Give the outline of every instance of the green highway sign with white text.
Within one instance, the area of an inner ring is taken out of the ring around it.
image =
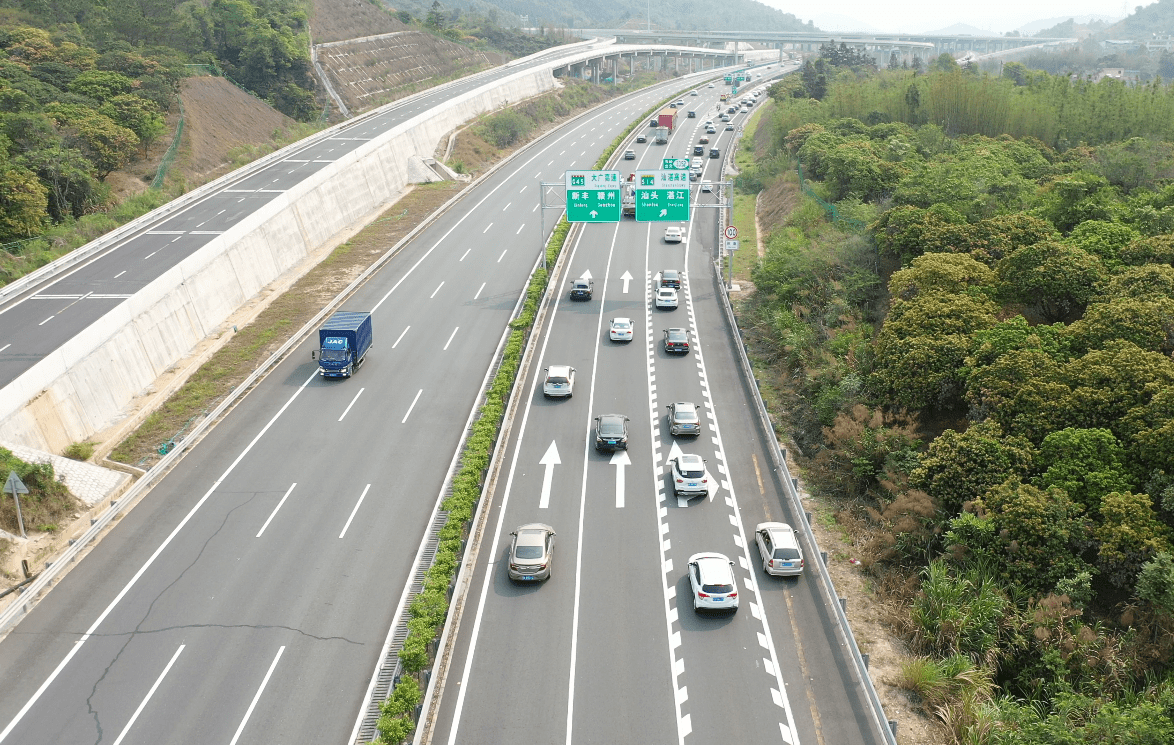
[[[616,171],[565,171],[566,191],[566,213],[568,222],[600,223],[607,222],[619,222],[621,215],[621,186],[620,173]]]
[[[670,171],[675,170],[688,170],[690,165],[690,160],[687,158],[664,158],[662,161],[662,170]]]
[[[640,221],[688,221],[690,210],[690,185],[687,171],[665,171],[637,171],[635,181],[636,189],[635,220]]]

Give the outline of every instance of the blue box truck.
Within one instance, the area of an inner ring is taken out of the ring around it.
[[[354,371],[363,361],[373,342],[372,320],[370,312],[338,311],[332,315],[319,331],[319,349],[312,353],[312,359],[317,359],[319,363],[319,373],[325,377],[350,377]]]

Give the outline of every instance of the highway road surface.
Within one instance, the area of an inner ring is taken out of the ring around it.
[[[214,743],[337,743],[345,740],[354,722],[417,548],[493,354],[539,253],[539,182],[560,180],[566,169],[587,168],[626,125],[682,83],[673,81],[585,113],[523,151],[417,237],[343,305],[344,309],[373,311],[375,342],[366,362],[352,379],[326,381],[316,375],[309,340],[298,347],[259,384],[26,616],[0,646],[0,742],[20,745]],[[104,291],[132,292],[137,284],[112,285],[119,266],[131,266],[174,237],[154,230],[58,282],[54,294],[77,294],[105,277]],[[237,194],[209,199],[201,219],[190,213],[173,218],[185,251],[200,239],[192,231],[223,227]],[[232,187],[247,190],[281,185],[315,164],[286,162]],[[26,298],[9,313],[55,315],[61,306]],[[291,158],[326,159],[332,140]],[[69,325],[60,317],[40,328],[47,334]],[[69,312],[115,301],[86,299]],[[23,341],[20,355],[36,355]]]
[[[588,303],[559,298],[552,319],[538,341],[540,354],[523,384],[526,398],[505,457],[507,462],[490,514],[442,698],[433,743],[481,745],[516,743],[764,743],[862,745],[882,742],[852,664],[834,629],[834,613],[812,575],[783,579],[766,576],[752,537],[756,523],[771,520],[798,524],[773,464],[720,307],[713,268],[716,210],[704,208],[714,197],[694,187],[695,204],[684,244],[665,244],[662,224],[633,222],[587,226],[569,257],[568,278],[591,274],[596,294]],[[741,608],[736,615],[695,615],[686,563],[697,552],[720,552],[734,561]],[[558,532],[551,579],[539,584],[511,583],[506,574],[511,530],[530,522],[548,523]],[[637,168],[658,168],[664,154],[682,155],[697,142],[720,89],[700,88],[700,97],[684,99],[699,118],[681,118],[668,146],[637,145]],[[667,462],[683,452],[705,457],[711,485],[707,496],[688,499],[673,496]],[[595,415],[621,413],[631,418],[628,451],[600,454],[593,449]],[[668,403],[692,401],[702,409],[703,434],[695,438],[670,436],[665,418]],[[575,397],[549,400],[542,396],[542,369],[557,363],[577,370]],[[678,310],[653,308],[653,288],[665,268],[686,271]],[[688,328],[694,350],[684,357],[664,352],[661,332],[668,327]],[[609,341],[609,319],[619,316],[635,320],[637,336],[630,344]],[[720,125],[710,144],[726,153],[733,135]],[[717,181],[720,161],[707,159],[703,180]]]

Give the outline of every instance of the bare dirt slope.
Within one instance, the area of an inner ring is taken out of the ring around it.
[[[367,0],[313,0],[313,19],[311,24],[312,42],[316,44],[340,41],[375,35],[409,30],[409,27],[373,5]]]
[[[282,131],[297,123],[221,77],[201,76],[188,78],[182,82],[180,94],[185,113],[185,127],[176,168],[190,183],[200,184],[230,166],[233,152],[247,146],[257,146],[271,143]]]
[[[487,54],[409,27],[364,0],[314,0],[314,19],[311,25],[319,61],[335,90],[352,112],[366,111],[443,82],[472,73],[501,62]]]

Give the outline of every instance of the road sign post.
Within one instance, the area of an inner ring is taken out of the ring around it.
[[[27,494],[28,490],[14,470],[10,470],[10,473],[4,487],[4,491],[12,494],[15,502],[19,526],[22,538],[27,538],[24,525],[19,498],[18,494]]]
[[[690,184],[687,170],[663,170],[661,171],[638,171],[635,178],[636,188],[635,219],[639,221],[688,221],[690,210]]]
[[[620,173],[616,171],[565,171],[567,193],[566,202],[566,214],[568,222],[598,223],[619,222],[621,214],[621,188]]]

